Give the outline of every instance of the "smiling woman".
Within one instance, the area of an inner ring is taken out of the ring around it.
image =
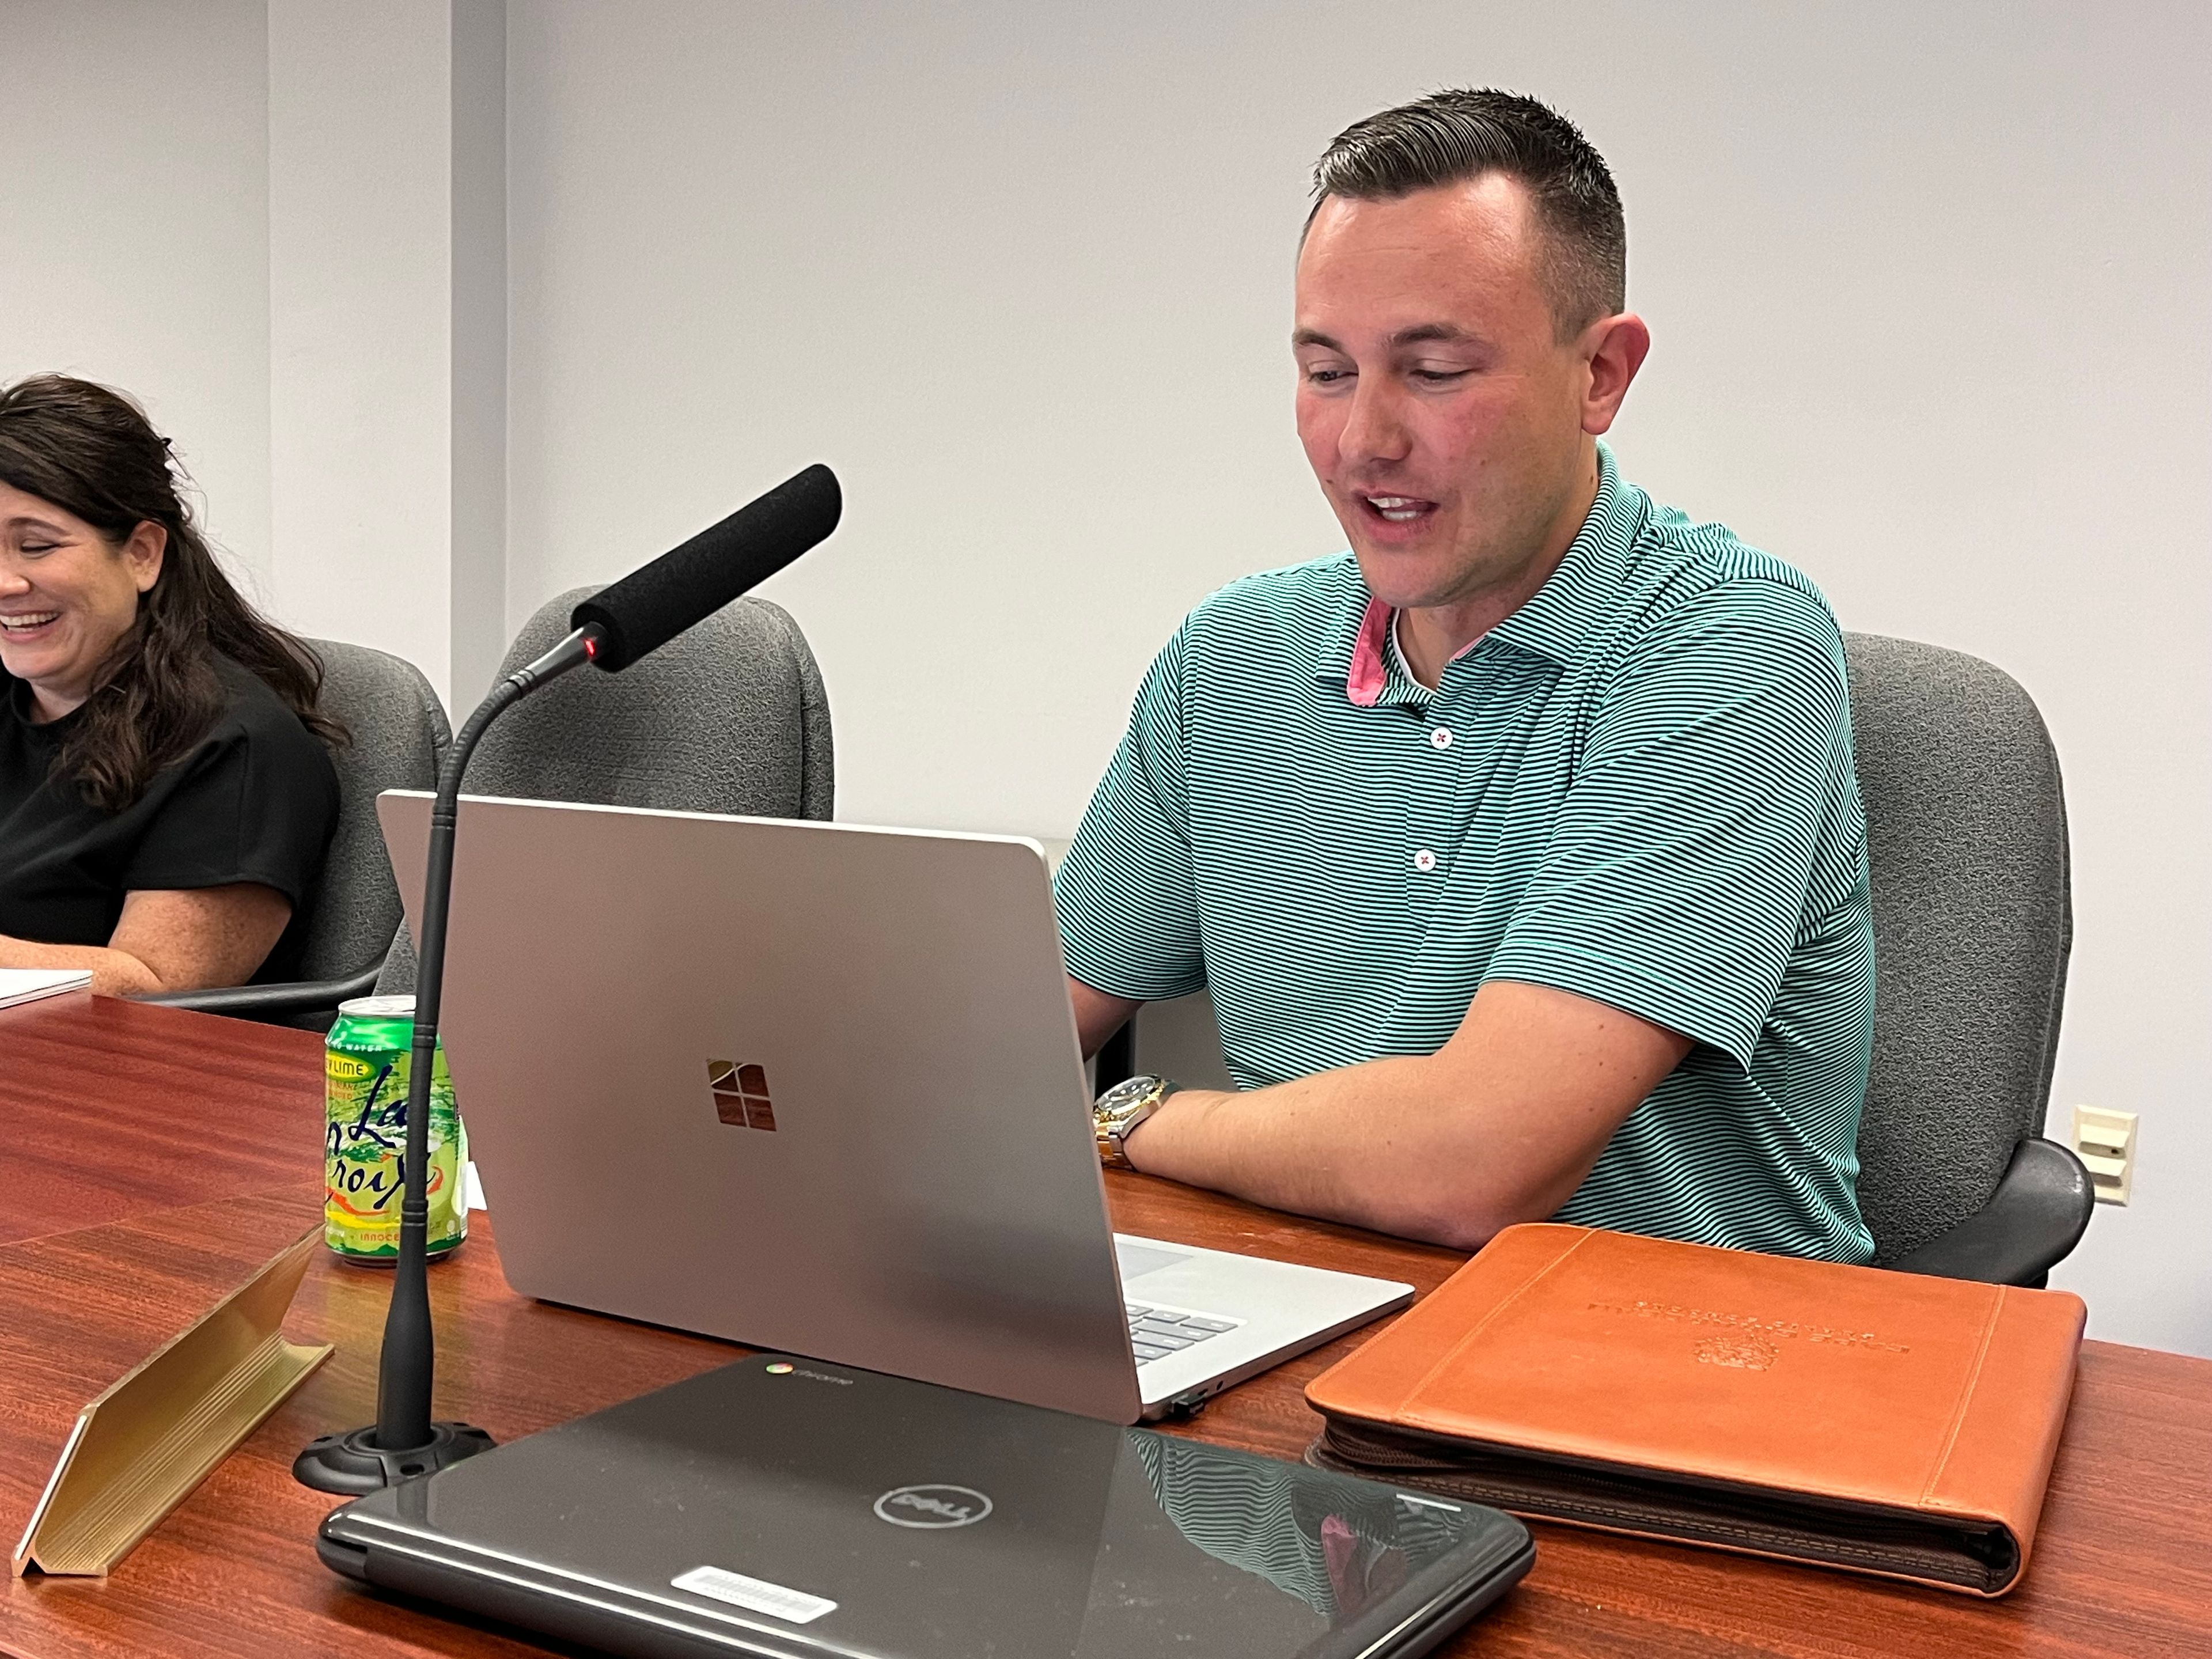
[[[0,966],[88,967],[95,991],[134,996],[289,977],[296,968],[304,899],[335,826],[338,786],[326,745],[345,735],[318,710],[321,668],[300,643],[259,617],[228,581],[179,499],[168,445],[127,397],[82,380],[49,374],[0,389]]]

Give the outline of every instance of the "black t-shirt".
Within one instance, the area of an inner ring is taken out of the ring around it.
[[[293,901],[294,918],[254,977],[255,983],[295,978],[305,928],[302,902],[319,870],[337,820],[339,790],[329,753],[265,684],[226,657],[215,663],[228,700],[225,709],[191,750],[156,773],[139,799],[120,812],[108,813],[88,803],[73,781],[49,777],[50,763],[79,714],[33,725],[29,685],[0,674],[0,934],[45,944],[106,945],[129,891],[201,889],[243,882],[265,884]]]

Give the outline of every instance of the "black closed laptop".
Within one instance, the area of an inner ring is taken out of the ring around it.
[[[323,1522],[318,1548],[326,1565],[356,1579],[640,1659],[731,1654],[809,1659],[1073,1658],[1366,1659],[1425,1654],[1517,1582],[1534,1557],[1527,1530],[1503,1513],[1176,1437],[803,1358],[757,1356],[346,1504]]]

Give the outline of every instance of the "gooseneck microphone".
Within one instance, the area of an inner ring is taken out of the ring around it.
[[[602,642],[592,659],[602,669],[619,672],[779,571],[833,532],[842,514],[842,495],[836,476],[819,463],[806,469],[724,520],[575,607],[571,626],[599,629]]]
[[[623,669],[715,612],[828,537],[842,516],[842,493],[831,470],[817,464],[578,606],[572,616],[573,632],[541,657],[502,679],[463,726],[441,765],[432,813],[419,932],[416,1002],[405,1121],[399,1249],[380,1358],[377,1423],[313,1441],[294,1462],[295,1478],[318,1490],[356,1496],[432,1471],[491,1447],[489,1434],[466,1424],[432,1419],[434,1346],[427,1281],[427,1181],[429,1094],[437,1041],[459,796],[466,766],[486,727],[524,696],[587,661],[611,672]]]

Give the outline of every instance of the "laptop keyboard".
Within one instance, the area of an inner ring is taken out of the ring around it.
[[[1243,1322],[1154,1305],[1127,1303],[1127,1310],[1132,1346],[1139,1366],[1177,1353],[1218,1334],[1237,1329]]]

